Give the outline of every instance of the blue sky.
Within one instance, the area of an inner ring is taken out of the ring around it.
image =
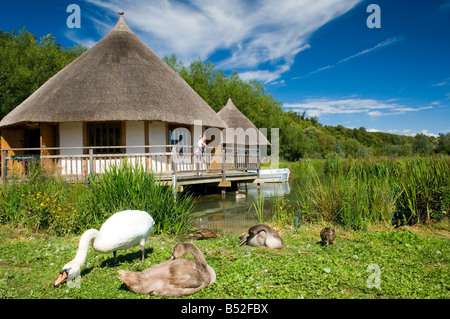
[[[450,0],[278,0],[213,0],[50,0],[32,1],[16,0],[1,3],[0,8],[0,29],[7,31],[20,29],[24,26],[39,38],[51,32],[56,38],[58,43],[65,47],[80,43],[90,47],[103,38],[118,20],[117,11],[125,11],[125,19],[132,30],[159,56],[175,54],[187,65],[194,59],[210,60],[227,74],[236,69],[243,79],[256,79],[264,84],[266,91],[282,102],[286,110],[306,111],[309,116],[319,116],[319,122],[325,125],[341,125],[351,128],[364,126],[368,131],[381,131],[407,135],[422,133],[433,135],[450,132]],[[69,4],[79,4],[81,11],[81,28],[68,28],[66,21],[70,14],[66,10]],[[366,20],[372,14],[366,10],[371,3],[380,7],[381,28],[368,28]]]

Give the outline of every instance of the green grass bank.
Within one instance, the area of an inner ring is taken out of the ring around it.
[[[303,224],[297,228],[286,227],[279,229],[285,243],[285,248],[280,250],[270,250],[258,247],[238,247],[239,239],[235,236],[226,236],[214,239],[195,242],[217,274],[217,282],[195,294],[182,298],[227,299],[250,298],[291,299],[352,298],[359,299],[450,298],[450,228],[448,220],[426,226],[402,227],[397,229],[378,227],[363,231],[346,230],[338,226],[336,245],[324,247],[320,243],[319,233],[324,224]],[[114,268],[107,267],[112,261],[112,254],[100,254],[90,249],[78,289],[64,284],[54,289],[52,285],[63,265],[74,257],[80,236],[68,235],[61,237],[0,225],[0,298],[86,298],[93,299],[137,298],[150,299],[161,298],[136,294],[128,290],[117,277],[117,269],[140,271],[168,259],[175,244],[180,241],[191,241],[183,236],[151,235],[146,245],[147,256],[144,266],[139,266],[140,256],[139,247],[118,253],[120,265]]]

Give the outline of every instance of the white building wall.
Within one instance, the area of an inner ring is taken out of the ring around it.
[[[167,144],[166,139],[166,123],[158,121],[150,121],[148,127],[149,141],[149,145],[165,145]],[[165,152],[165,148],[161,148],[159,147],[157,148],[151,147],[149,151],[151,153],[156,153]]]
[[[59,125],[60,147],[83,147],[83,122],[61,122]],[[60,155],[78,155],[83,154],[83,149],[69,149],[67,150],[61,150]]]
[[[61,122],[59,125],[60,147],[83,147],[83,122]],[[60,155],[68,156],[70,157],[64,158],[60,161],[60,173],[63,175],[80,175],[84,173],[83,170],[81,157],[79,157],[83,155],[83,149],[61,149]]]
[[[167,138],[166,136],[167,132],[166,127],[166,123],[158,121],[150,121],[148,127],[148,135],[149,145],[167,145]],[[168,157],[163,154],[167,151],[165,147],[149,147],[149,153],[151,153],[151,160],[150,164],[153,171],[162,172],[170,170],[171,168],[168,162]]]
[[[145,121],[126,121],[126,146],[145,146]],[[126,151],[128,154],[145,153],[145,148],[131,148],[127,147]]]

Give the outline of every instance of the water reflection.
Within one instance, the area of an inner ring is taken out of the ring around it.
[[[273,196],[287,196],[292,192],[289,183],[267,183],[261,185],[259,190],[256,184],[248,184],[247,190],[243,185],[239,187],[239,193],[247,195],[243,198],[237,198],[234,192],[227,193],[224,197],[220,194],[214,194],[201,196],[196,201],[195,209],[193,213],[200,216],[193,225],[198,228],[208,228],[217,232],[233,235],[240,234],[246,231],[257,222],[256,214],[251,208],[253,203],[258,199],[259,195],[263,196],[268,199]],[[267,215],[270,211],[270,200],[265,200],[265,211]]]

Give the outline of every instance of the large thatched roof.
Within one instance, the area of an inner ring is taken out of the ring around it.
[[[0,127],[32,122],[114,121],[137,120],[157,120],[174,123],[192,125],[195,120],[201,120],[203,126],[225,128],[226,124],[202,98],[175,72],[149,49],[128,27],[123,17],[120,16],[118,23],[103,39],[55,75],[0,121]]]
[[[267,139],[251,121],[235,106],[230,98],[227,103],[218,113],[226,123],[229,129],[223,130],[223,138],[226,143],[235,143],[236,145],[236,140],[240,140],[235,137],[233,142],[233,136],[227,133],[231,128],[236,129],[242,128],[244,132],[249,129],[249,131],[254,130],[255,134],[253,135],[257,138],[248,138],[252,136],[250,135],[248,136],[245,142],[246,145],[270,145],[270,143]]]

